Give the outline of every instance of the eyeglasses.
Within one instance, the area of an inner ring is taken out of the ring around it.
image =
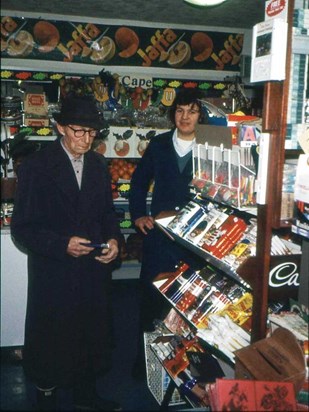
[[[189,116],[192,116],[197,115],[201,112],[199,110],[189,109],[190,110],[185,110],[181,108],[177,108],[175,112],[177,115],[182,116],[185,114]]]
[[[88,133],[90,137],[96,137],[98,130],[94,129],[87,130],[83,129],[75,129],[72,127],[68,125],[66,126],[68,127],[74,132],[74,136],[78,138],[80,138],[84,137],[86,133]]]

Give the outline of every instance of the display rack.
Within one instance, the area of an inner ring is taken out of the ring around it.
[[[186,248],[205,260],[205,262],[209,263],[220,270],[236,282],[253,291],[256,284],[256,279],[255,274],[258,269],[259,262],[256,256],[249,257],[236,270],[220,259],[208,253],[177,235],[160,223],[160,217],[164,217],[164,213],[156,220],[156,224],[160,226],[172,238]],[[288,255],[279,255],[270,257],[270,272],[275,268],[280,266],[284,263],[287,265],[295,265],[295,267],[299,267],[300,263],[300,254],[290,254]],[[274,288],[270,288],[270,298],[274,299],[286,296],[296,298],[298,292],[298,288],[296,284],[290,285],[282,285],[278,291],[278,287]]]
[[[172,406],[181,405],[185,404],[178,391],[175,384],[175,387],[170,383],[172,382],[170,377],[150,347],[151,343],[159,336],[160,336],[160,332],[150,332],[144,333],[144,337],[145,357],[146,361],[147,383],[149,389],[157,401],[161,405]]]
[[[233,146],[233,149],[224,148],[223,145],[219,146],[210,146],[206,141],[204,144],[196,143],[193,147],[193,185],[204,194],[219,202],[223,202],[231,206],[239,208],[251,207],[256,205],[255,190],[255,166],[250,152],[252,148],[248,147]]]
[[[288,8],[288,34],[287,51],[286,74],[284,81],[276,82],[266,82],[264,88],[263,123],[263,132],[269,133],[270,139],[269,158],[273,160],[268,163],[268,190],[266,191],[265,204],[257,204],[257,227],[256,254],[254,258],[250,258],[240,270],[241,277],[249,283],[252,289],[253,299],[253,306],[251,340],[252,343],[266,337],[267,329],[267,321],[269,294],[269,273],[276,262],[286,257],[271,257],[271,251],[272,233],[274,228],[280,228],[281,195],[282,187],[283,168],[285,156],[285,142],[287,111],[287,106],[291,67],[290,63],[291,59],[292,28],[293,22],[294,1],[290,0]],[[221,268],[221,264],[212,257],[203,252],[203,256],[205,260],[210,262]],[[167,233],[177,241],[183,243],[183,240],[171,233]],[[224,267],[224,272],[233,276],[228,267]],[[192,247],[186,242],[185,246],[191,249]],[[201,255],[199,251],[195,248],[195,253]]]

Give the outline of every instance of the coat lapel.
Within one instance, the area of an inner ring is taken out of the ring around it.
[[[79,189],[77,181],[75,176],[74,171],[69,158],[61,146],[60,141],[57,141],[54,146],[52,156],[49,157],[49,162],[47,166],[51,169],[49,174],[54,181],[57,186],[63,193],[70,203],[75,204],[78,198],[79,194]]]
[[[80,207],[83,207],[83,205],[91,204],[93,196],[97,193],[96,186],[99,184],[98,179],[98,171],[95,160],[89,153],[84,154],[84,160],[82,180],[82,184],[80,194]]]

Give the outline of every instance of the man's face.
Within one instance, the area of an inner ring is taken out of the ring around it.
[[[175,113],[175,124],[178,130],[180,137],[194,138],[195,127],[198,122],[199,117],[200,113],[199,107],[195,104],[189,105],[177,105]]]
[[[75,125],[70,125],[62,126],[58,124],[57,125],[59,132],[63,135],[64,139],[63,141],[66,148],[72,155],[77,157],[89,151],[97,132],[97,130],[87,127]]]

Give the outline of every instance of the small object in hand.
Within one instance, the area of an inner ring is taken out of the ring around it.
[[[109,249],[110,247],[109,243],[88,243],[80,242],[81,245],[89,247],[94,248]]]

